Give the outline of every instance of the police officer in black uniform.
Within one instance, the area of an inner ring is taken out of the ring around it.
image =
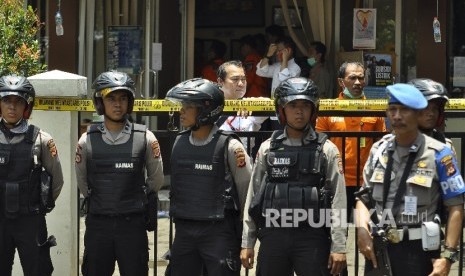
[[[340,211],[346,207],[346,194],[342,163],[338,149],[325,135],[314,131],[313,127],[318,111],[319,100],[318,89],[312,80],[301,77],[285,79],[275,90],[275,102],[276,114],[284,130],[275,131],[271,138],[262,143],[257,154],[247,197],[245,209],[250,211],[244,215],[244,227],[242,241],[241,261],[245,268],[252,268],[254,261],[254,248],[257,237],[261,241],[258,256],[257,275],[266,276],[280,276],[301,275],[325,275],[341,273],[346,263],[346,233],[347,229]],[[338,222],[329,220],[328,212],[333,212],[338,218]]]
[[[63,184],[63,177],[60,162],[55,144],[51,136],[36,126],[28,124],[27,120],[30,116],[33,109],[35,94],[34,88],[24,76],[7,75],[0,78],[0,106],[1,111],[0,132],[0,275],[5,276],[11,275],[15,249],[18,251],[24,275],[29,276],[43,276],[52,275],[53,267],[50,256],[50,247],[56,244],[52,235],[48,238],[45,214],[53,209],[54,203],[61,191]]]
[[[95,107],[99,115],[104,115],[104,123],[89,126],[87,132],[82,135],[77,146],[75,163],[77,180],[81,193],[85,196],[87,203],[86,232],[84,239],[85,248],[82,269],[83,276],[108,276],[113,275],[116,260],[118,263],[120,274],[124,276],[146,276],[148,272],[148,241],[146,229],[147,221],[154,218],[148,218],[146,212],[147,198],[150,194],[159,190],[164,180],[159,144],[153,133],[144,126],[130,122],[127,115],[132,112],[135,96],[135,89],[133,80],[125,73],[111,71],[103,73],[97,77],[93,84],[94,94],[93,98]]]
[[[173,88],[166,94],[166,99],[175,102],[181,103],[180,118],[181,125],[188,129],[178,134],[172,151],[171,166],[173,173],[171,177],[170,214],[174,219],[176,227],[175,237],[171,250],[170,268],[172,276],[200,275],[203,263],[209,275],[222,276],[240,276],[240,263],[239,256],[241,232],[241,218],[251,172],[251,162],[239,138],[233,133],[220,131],[215,123],[222,113],[224,105],[224,95],[217,85],[203,79],[193,79],[182,82]]]

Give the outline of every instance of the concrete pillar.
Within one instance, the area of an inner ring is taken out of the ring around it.
[[[51,134],[55,141],[62,167],[64,178],[64,184],[60,195],[57,200],[55,209],[50,213],[46,217],[49,235],[53,234],[56,238],[57,242],[57,246],[51,248],[51,257],[54,267],[53,275],[78,275],[79,264],[78,243],[79,232],[78,225],[78,190],[75,175],[74,164],[75,148],[78,138],[78,111],[41,111],[37,110],[32,112],[30,123],[38,126]],[[55,70],[32,76],[28,78],[34,87],[38,97],[50,97],[81,98],[87,94],[87,78],[77,75]],[[23,275],[18,256],[17,253],[14,268],[13,275]]]

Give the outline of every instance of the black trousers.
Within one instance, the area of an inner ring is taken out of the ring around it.
[[[315,229],[308,227],[303,228],[268,228],[260,229],[258,233],[260,244],[257,261],[257,276],[290,276],[295,274],[299,276],[304,276],[329,275],[329,271],[327,268],[330,250],[330,242],[327,233],[324,229]]]
[[[82,274],[85,276],[109,276],[113,275],[115,265],[115,261],[118,262],[119,269],[121,276],[147,276],[149,255],[148,250],[148,240],[147,233],[145,229],[145,219],[143,214],[110,217],[110,216],[99,216],[88,214],[86,218],[86,230],[84,238],[84,243],[85,247],[82,268]]]
[[[14,219],[7,219],[0,215],[0,275],[4,276],[8,276],[12,275],[12,267],[14,260],[15,249],[17,249],[24,275],[27,276],[50,276],[53,271],[53,267],[50,256],[50,245],[39,246],[47,241],[47,231],[45,215],[39,214],[34,215],[20,216]]]
[[[388,251],[392,269],[393,275],[425,276],[430,274],[433,269],[431,259],[440,257],[440,251],[424,251],[422,248],[422,244],[421,240],[415,240],[413,241],[405,241],[395,244],[388,244]],[[371,261],[365,261],[365,272],[370,271],[373,267]]]
[[[240,250],[240,242],[242,231],[241,221],[238,216],[229,216],[221,221],[198,221],[175,219],[175,225],[176,229],[175,236],[171,250],[170,264],[171,270],[171,276],[194,276],[201,275],[202,271],[202,266],[204,265],[209,276],[240,276],[241,263],[239,258]]]

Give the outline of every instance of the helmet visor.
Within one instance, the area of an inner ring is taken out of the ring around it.
[[[166,97],[165,99],[167,104],[171,107],[178,107],[182,105],[183,100],[177,99],[179,98]]]
[[[27,104],[29,104],[33,101],[33,97],[32,97],[26,93],[22,93],[15,91],[2,91],[4,92],[0,92],[0,98],[2,98],[8,96],[17,96],[25,100]]]
[[[135,92],[135,90],[124,86],[119,86],[117,87],[105,88],[101,90],[96,92],[96,97],[99,97],[104,98],[110,94],[111,93],[117,90],[121,90],[130,92],[134,98]]]
[[[292,101],[297,100],[306,100],[311,102],[314,103],[311,98],[310,96],[306,95],[291,95],[284,97],[280,98],[278,104],[284,107],[287,104]]]
[[[439,101],[443,101],[444,103],[448,101],[449,99],[448,97],[444,95],[432,94],[431,95],[427,95],[424,97],[428,100],[427,101],[435,100]]]
[[[177,107],[179,108],[183,106],[184,105],[191,105],[197,107],[202,107],[202,105],[200,102],[192,100],[176,98],[174,97],[166,97],[165,99],[167,104],[171,107]]]

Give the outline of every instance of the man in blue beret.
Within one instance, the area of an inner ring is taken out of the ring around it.
[[[387,116],[391,122],[394,134],[388,135],[373,145],[363,173],[364,183],[362,189],[370,191],[359,197],[356,205],[358,244],[360,251],[366,258],[365,272],[380,268],[376,259],[371,232],[369,211],[365,203],[372,201],[379,221],[378,226],[388,233],[389,242],[387,248],[391,265],[392,275],[448,275],[451,265],[457,260],[459,239],[462,223],[465,186],[454,155],[448,146],[422,133],[417,129],[421,110],[427,106],[427,100],[416,87],[406,84],[387,85],[388,99]],[[438,203],[441,198],[449,213],[446,235],[441,249],[440,234],[440,223],[438,219]]]

